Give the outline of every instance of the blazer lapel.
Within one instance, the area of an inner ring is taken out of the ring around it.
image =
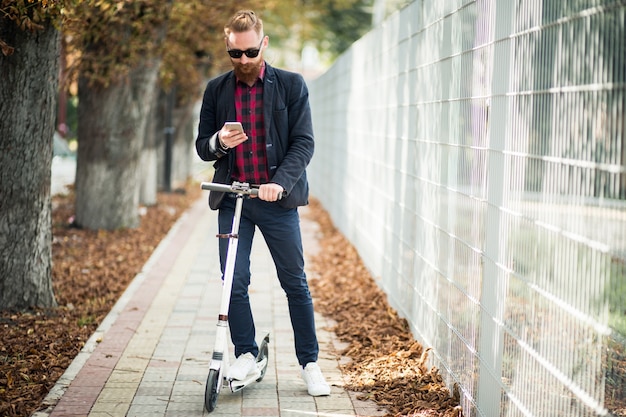
[[[266,133],[266,140],[270,140],[270,131],[272,119],[273,107],[274,96],[276,89],[275,79],[275,75],[273,69],[270,65],[266,63],[265,75],[264,80],[263,95],[264,121]]]
[[[272,176],[277,164],[276,158],[276,154],[273,148],[275,145],[273,142],[274,137],[270,134],[272,126],[274,96],[276,92],[276,83],[275,74],[272,67],[266,63],[263,92],[263,114],[264,118],[266,147],[268,161],[268,165],[270,172],[270,177]]]
[[[226,121],[236,121],[237,117],[234,98],[236,85],[236,78],[233,71],[231,71],[226,85],[226,88],[230,90],[230,94],[226,94],[222,95],[227,102],[223,103],[226,110]]]

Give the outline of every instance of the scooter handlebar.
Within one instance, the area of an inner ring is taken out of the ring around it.
[[[208,182],[201,182],[201,189],[206,190],[220,192],[235,193],[245,195],[258,195],[258,188],[252,188],[249,184],[245,183],[239,183],[235,182],[232,184],[224,184]]]
[[[208,182],[201,182],[201,189],[206,190],[220,192],[233,193],[243,195],[258,195],[259,189],[251,186],[247,183],[234,182],[231,184],[224,184]],[[286,193],[282,192],[279,196],[279,200],[285,197]]]

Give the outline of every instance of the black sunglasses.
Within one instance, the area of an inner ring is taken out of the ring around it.
[[[259,43],[259,48],[255,49],[248,49],[244,51],[237,49],[228,49],[227,51],[230,57],[236,59],[241,58],[244,53],[248,58],[254,58],[258,56],[260,52],[263,39],[262,39],[260,45]]]

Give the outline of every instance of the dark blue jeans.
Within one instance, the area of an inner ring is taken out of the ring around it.
[[[298,209],[285,209],[274,203],[265,202],[257,198],[244,199],[239,231],[239,237],[233,284],[228,315],[231,339],[235,347],[235,356],[248,352],[257,355],[258,347],[255,338],[255,327],[248,295],[251,276],[250,267],[250,254],[256,225],[262,234],[269,249],[275,265],[279,281],[287,297],[291,322],[294,334],[296,354],[299,364],[303,366],[310,362],[317,361],[319,351],[315,328],[313,304],[304,270],[304,260]],[[220,233],[230,233],[235,205],[235,198],[225,197],[219,210],[218,220]],[[220,259],[222,275],[225,267],[228,239],[220,239]]]

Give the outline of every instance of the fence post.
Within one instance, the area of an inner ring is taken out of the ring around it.
[[[509,109],[507,95],[511,70],[511,41],[509,37],[513,29],[513,10],[510,2],[493,1],[492,6],[495,10],[494,50],[491,61],[493,66],[491,86],[492,100],[487,109],[489,156],[487,160],[487,196],[485,222],[485,246],[484,250],[481,295],[480,340],[479,344],[480,370],[477,395],[477,407],[482,416],[497,416],[501,415],[503,336],[502,324],[504,320],[505,305],[507,290],[507,279],[498,263],[501,259],[501,251],[506,250],[506,227],[503,227],[502,209],[505,199],[505,187],[508,182],[504,154],[506,144],[507,124]]]

